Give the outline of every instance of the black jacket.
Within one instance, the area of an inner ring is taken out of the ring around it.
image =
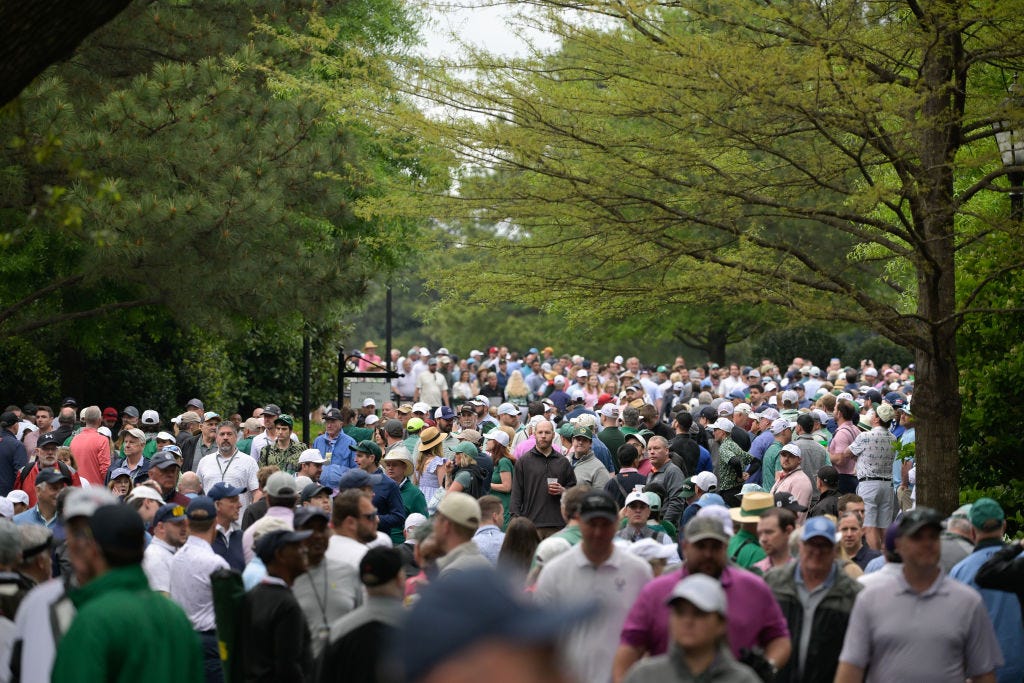
[[[512,515],[527,517],[539,528],[562,528],[566,524],[562,517],[559,497],[548,493],[547,478],[555,478],[565,489],[576,485],[576,477],[569,459],[555,451],[547,458],[534,447],[515,462],[511,500],[509,510]]]
[[[817,503],[811,507],[808,513],[808,517],[820,516],[828,514],[838,518],[837,503],[840,494],[837,489],[831,489],[823,492]]]
[[[862,585],[850,578],[837,565],[834,582],[815,610],[812,625],[803,624],[804,610],[798,596],[794,572],[797,565],[792,563],[770,570],[764,577],[776,598],[787,621],[794,650],[786,666],[780,669],[775,679],[776,683],[786,683],[830,681],[834,678],[848,623],[857,593],[862,589]],[[797,676],[796,667],[799,660],[799,647],[802,629],[806,627],[812,628],[803,675]]]
[[[301,683],[312,680],[312,657],[310,632],[302,609],[289,588],[281,585],[261,583],[245,594],[242,611],[238,641],[240,645],[245,674],[246,683]]]

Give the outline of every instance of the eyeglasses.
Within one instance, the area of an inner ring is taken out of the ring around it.
[[[372,521],[378,518],[378,514],[375,510],[374,512],[365,514],[360,514],[360,517],[368,521]]]

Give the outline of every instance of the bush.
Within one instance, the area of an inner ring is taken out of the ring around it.
[[[876,367],[880,367],[883,363],[898,364],[904,367],[915,361],[912,352],[879,335],[874,335],[854,346],[849,352],[849,358],[845,360],[846,364],[857,367],[861,359],[868,359],[873,360]]]
[[[786,365],[795,357],[807,358],[820,367],[826,367],[830,358],[843,356],[845,346],[836,336],[815,326],[796,326],[767,332],[753,344],[754,358],[770,358],[785,372]]]

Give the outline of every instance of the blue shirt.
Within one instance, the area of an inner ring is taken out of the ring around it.
[[[950,577],[973,588],[979,592],[994,627],[1003,656],[1005,664],[996,670],[997,682],[1002,683],[1018,683],[1024,679],[1024,622],[1019,601],[1015,593],[990,589],[980,589],[975,580],[978,570],[991,556],[1003,547],[1000,541],[993,539],[983,539],[973,552],[954,566],[950,572]]]
[[[56,513],[53,518],[48,521],[44,519],[38,510],[38,506],[34,506],[13,517],[13,522],[17,525],[37,525],[46,527],[52,529],[57,522],[57,517]]]
[[[312,447],[318,449],[331,465],[339,465],[341,474],[351,468],[355,467],[354,455],[351,448],[357,445],[355,440],[343,432],[339,432],[338,437],[332,442],[325,432],[314,440]]]
[[[504,540],[505,535],[496,525],[485,525],[480,527],[474,535],[472,539],[479,549],[482,555],[489,560],[492,565],[497,565],[498,556]]]
[[[243,585],[246,592],[248,592],[262,581],[267,575],[267,571],[265,565],[259,557],[255,557],[246,566],[242,574]]]

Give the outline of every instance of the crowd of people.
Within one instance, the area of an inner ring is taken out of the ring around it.
[[[621,683],[676,681],[1021,681],[1024,677],[1024,545],[1004,542],[1006,513],[996,501],[983,497],[945,517],[916,503],[913,412],[914,368],[863,361],[856,368],[798,358],[783,366],[765,358],[756,365],[642,365],[637,358],[598,361],[534,348],[520,355],[500,346],[459,357],[418,347],[392,357],[391,401],[324,407],[312,416],[317,436],[295,433],[293,417],[273,403],[223,417],[195,397],[169,421],[152,409],[80,406],[68,397],[56,411],[45,405],[8,405],[0,424],[0,681],[121,681],[146,679],[226,681],[467,681]],[[368,341],[359,370],[387,368]]]

